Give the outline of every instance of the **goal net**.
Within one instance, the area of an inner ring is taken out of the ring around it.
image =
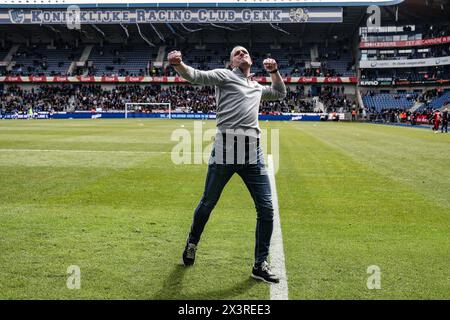
[[[168,113],[168,118],[171,119],[171,103],[126,103],[125,106],[125,118],[133,118],[137,116],[138,114],[147,113]]]

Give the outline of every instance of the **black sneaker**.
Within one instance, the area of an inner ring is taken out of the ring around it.
[[[261,265],[257,267],[255,265],[252,270],[252,275],[251,275],[253,278],[261,280],[267,283],[279,283],[279,279],[276,275],[272,273],[268,264],[265,260]]]
[[[182,259],[183,257],[183,262],[185,266],[190,266],[194,264],[196,251],[198,246],[192,243],[187,243],[183,252]]]

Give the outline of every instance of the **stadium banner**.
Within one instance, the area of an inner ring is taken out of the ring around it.
[[[251,9],[247,8],[217,9],[196,8],[192,9],[147,9],[141,8],[135,9],[129,8],[125,10],[91,9],[80,9],[78,13],[66,10],[46,9],[0,9],[0,24],[68,24],[76,22],[80,24],[124,24],[147,23],[261,23],[343,23],[343,7],[333,7],[283,8],[265,8]]]
[[[376,86],[380,85],[380,82],[377,80],[361,80],[359,83],[360,86]]]
[[[187,83],[186,80],[180,77],[169,77],[165,76],[157,77],[146,77],[142,76],[138,77],[128,76],[123,77],[115,76],[34,76],[4,76],[0,78],[0,83]],[[340,84],[357,84],[357,77],[284,77],[283,79],[285,83],[292,84],[300,83],[302,84],[317,83]],[[254,77],[253,79],[260,83],[271,83],[271,77]]]
[[[411,47],[419,46],[438,45],[443,44],[450,43],[450,36],[443,37],[433,38],[428,39],[414,40],[402,41],[380,42],[361,42],[359,47],[362,49],[385,48]]]
[[[389,86],[393,84],[393,79],[391,78],[378,78],[375,80],[360,80],[359,85],[362,86]]]
[[[17,112],[15,113],[8,113],[0,114],[0,119],[26,119],[30,118],[28,112]],[[46,111],[42,112],[37,112],[33,114],[33,118],[36,119],[47,119],[51,118],[52,114],[51,116],[50,112],[44,112]]]
[[[411,81],[407,80],[394,80],[393,83],[393,85],[400,86],[407,86],[411,85]]]
[[[422,67],[433,66],[450,65],[450,56],[443,57],[435,58],[415,59],[393,60],[360,60],[360,68],[364,69],[385,68],[401,68]]]
[[[430,78],[432,79],[414,80],[404,80],[406,79],[393,80],[392,85],[398,86],[403,85],[435,85],[439,84],[440,85],[444,85],[450,83],[450,79],[434,79]]]
[[[416,118],[416,123],[427,124],[431,123],[430,122],[429,116],[427,115],[418,115]]]
[[[373,86],[399,86],[422,85],[441,85],[450,83],[450,80],[446,79],[435,79],[431,78],[429,79],[415,80],[399,79],[393,80],[395,79],[381,79],[379,78],[375,80],[360,80],[359,85],[360,86],[368,87]]]

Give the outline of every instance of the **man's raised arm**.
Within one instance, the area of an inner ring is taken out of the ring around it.
[[[276,100],[281,99],[285,97],[287,93],[286,91],[286,87],[280,74],[278,70],[277,64],[275,60],[270,58],[268,58],[263,61],[264,68],[270,75],[272,84],[271,87],[264,87],[262,95],[262,100]]]
[[[186,80],[194,84],[211,85],[218,85],[224,82],[227,77],[225,69],[218,69],[207,71],[201,71],[193,68],[183,63],[182,59],[182,55],[180,51],[174,51],[170,52],[167,57],[170,65],[176,70],[178,74]]]

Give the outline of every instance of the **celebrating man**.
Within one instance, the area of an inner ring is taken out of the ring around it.
[[[255,256],[255,261],[252,271],[252,277],[271,283],[279,283],[279,278],[271,272],[267,260],[273,227],[273,211],[271,191],[268,175],[264,168],[263,154],[259,144],[260,131],[258,120],[260,100],[277,100],[286,97],[286,88],[278,71],[276,60],[269,58],[263,61],[264,68],[270,75],[272,82],[271,86],[263,86],[252,80],[250,70],[253,63],[248,51],[243,46],[237,46],[231,51],[230,60],[231,69],[216,69],[208,71],[201,71],[193,68],[183,63],[181,51],[173,51],[168,54],[168,61],[182,77],[193,84],[208,85],[214,85],[216,90],[217,120],[217,132],[214,145],[209,163],[204,192],[199,204],[195,210],[190,232],[183,253],[183,261],[186,266],[194,264],[198,242],[211,213],[219,199],[223,189],[234,173],[238,174],[244,181],[254,201],[257,213]]]

